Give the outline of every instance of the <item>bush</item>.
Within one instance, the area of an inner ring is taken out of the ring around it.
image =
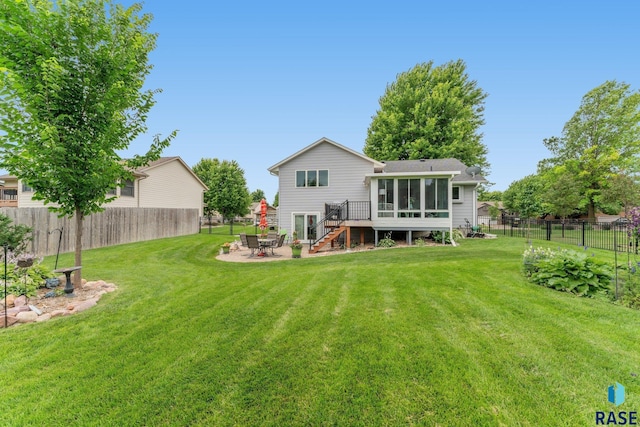
[[[421,238],[417,238],[414,240],[414,244],[419,247],[423,247],[426,246],[426,243],[425,239]]]
[[[610,290],[610,285],[614,275],[611,267],[584,252],[579,252],[564,249],[556,251],[540,248],[536,249],[532,247],[523,254],[524,273],[532,282],[544,286],[561,291],[569,292],[582,296],[592,296],[600,292]]]
[[[6,279],[7,281],[7,293],[17,295],[25,295],[29,297],[35,296],[38,288],[45,286],[45,279],[52,277],[52,272],[47,268],[40,264],[41,260],[32,255],[28,256],[34,260],[31,266],[23,268],[18,266],[17,263],[21,256],[15,256],[10,252],[7,258],[8,266]],[[1,280],[5,280],[4,271],[0,275]],[[4,288],[0,292],[0,298],[4,297]]]
[[[626,275],[622,274],[618,276],[619,279],[622,283],[622,296],[619,301],[622,305],[636,309],[640,309],[640,272],[636,266],[632,266],[627,269]]]
[[[391,232],[387,232],[389,233],[386,233],[384,238],[379,241],[377,246],[380,247],[392,247],[396,245],[396,242],[392,239],[391,238]]]
[[[23,225],[12,224],[11,219],[6,215],[0,212],[0,246],[4,246],[6,245],[9,250],[16,253],[20,253],[31,239],[31,228]]]
[[[442,243],[443,239],[444,234],[444,244],[451,244],[451,234],[447,231],[431,231],[431,237],[435,242]],[[458,229],[453,229],[453,240],[460,240],[464,238],[464,235],[462,231]]]

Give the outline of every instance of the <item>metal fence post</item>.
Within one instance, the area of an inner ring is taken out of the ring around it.
[[[552,226],[551,221],[547,220],[546,223],[546,232],[547,236],[546,240],[550,241],[551,239]]]
[[[582,224],[582,244],[581,246],[585,247],[585,237],[586,225],[586,221],[583,221]]]

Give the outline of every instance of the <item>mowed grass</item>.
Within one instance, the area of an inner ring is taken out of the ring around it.
[[[627,388],[627,401],[616,410],[640,410],[640,343],[638,339],[640,313],[601,300],[580,298],[529,284],[520,274],[523,239],[464,240],[459,247],[400,248],[278,262],[238,264],[215,261],[220,244],[230,238],[221,234],[202,234],[87,251],[83,254],[84,277],[117,282],[119,290],[102,298],[97,307],[78,315],[0,331],[0,425],[92,426],[257,425],[392,425],[465,426],[474,425],[571,426],[595,424],[595,412],[616,409],[607,402],[607,387],[617,381]],[[72,264],[72,254],[64,254],[59,265]]]

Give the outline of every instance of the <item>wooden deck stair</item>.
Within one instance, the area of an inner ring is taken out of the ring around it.
[[[309,253],[314,254],[316,253],[326,245],[338,238],[346,229],[346,226],[342,225],[335,228],[330,232],[323,238],[317,242],[309,249]]]

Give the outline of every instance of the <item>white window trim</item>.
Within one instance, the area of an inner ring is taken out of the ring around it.
[[[330,176],[329,169],[299,169],[294,171],[294,188],[326,188],[330,187]],[[316,186],[311,186],[307,185],[308,179],[308,171],[316,171]],[[324,171],[327,170],[327,185],[323,186],[319,185],[320,181],[320,171]],[[304,186],[298,186],[297,183],[298,172],[304,172]]]
[[[459,185],[453,185],[452,188],[451,196],[452,200],[453,203],[460,204],[464,202],[464,187]],[[458,199],[454,199],[453,196],[453,188],[458,188],[459,190]]]

